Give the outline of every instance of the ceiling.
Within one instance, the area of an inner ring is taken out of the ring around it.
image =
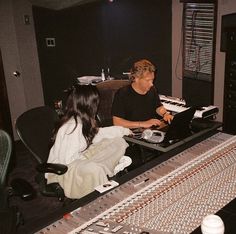
[[[51,9],[58,10],[66,8],[80,5],[95,1],[97,0],[29,0],[32,4],[33,5],[34,5]]]

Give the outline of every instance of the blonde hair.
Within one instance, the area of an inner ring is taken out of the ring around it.
[[[143,60],[140,60],[134,63],[131,69],[130,68],[130,73],[129,78],[132,82],[135,78],[142,78],[143,74],[148,71],[149,72],[155,72],[155,66],[149,61],[145,59],[141,59]]]

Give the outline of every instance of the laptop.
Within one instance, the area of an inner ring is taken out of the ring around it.
[[[144,130],[142,134],[142,138],[149,142],[154,143],[158,143],[163,145],[168,145],[174,142],[178,141],[191,135],[190,124],[196,110],[195,108],[191,107],[184,111],[179,113],[175,114],[173,119],[170,124],[162,128],[158,128],[154,129],[155,128]]]

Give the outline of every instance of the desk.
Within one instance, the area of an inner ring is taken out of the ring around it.
[[[222,126],[222,123],[218,122],[213,122],[213,125],[210,127],[205,129],[199,130],[200,131],[194,133],[190,136],[183,139],[179,141],[169,145],[165,147],[160,144],[152,143],[150,143],[142,139],[138,139],[131,136],[126,136],[124,137],[127,142],[134,143],[147,148],[156,150],[162,152],[167,152],[176,148],[199,137],[204,135],[208,133],[216,130]]]

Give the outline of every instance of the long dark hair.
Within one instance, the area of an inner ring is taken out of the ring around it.
[[[71,131],[73,132],[76,128],[78,124],[78,116],[81,120],[82,124],[82,133],[86,140],[87,144],[87,149],[91,145],[94,137],[98,131],[98,127],[95,119],[97,113],[99,102],[99,93],[96,87],[91,85],[82,85],[76,84],[67,90],[68,95],[65,109],[64,114],[55,130],[54,135],[54,140],[57,133],[58,129],[72,117],[73,117],[76,123],[75,128]]]

